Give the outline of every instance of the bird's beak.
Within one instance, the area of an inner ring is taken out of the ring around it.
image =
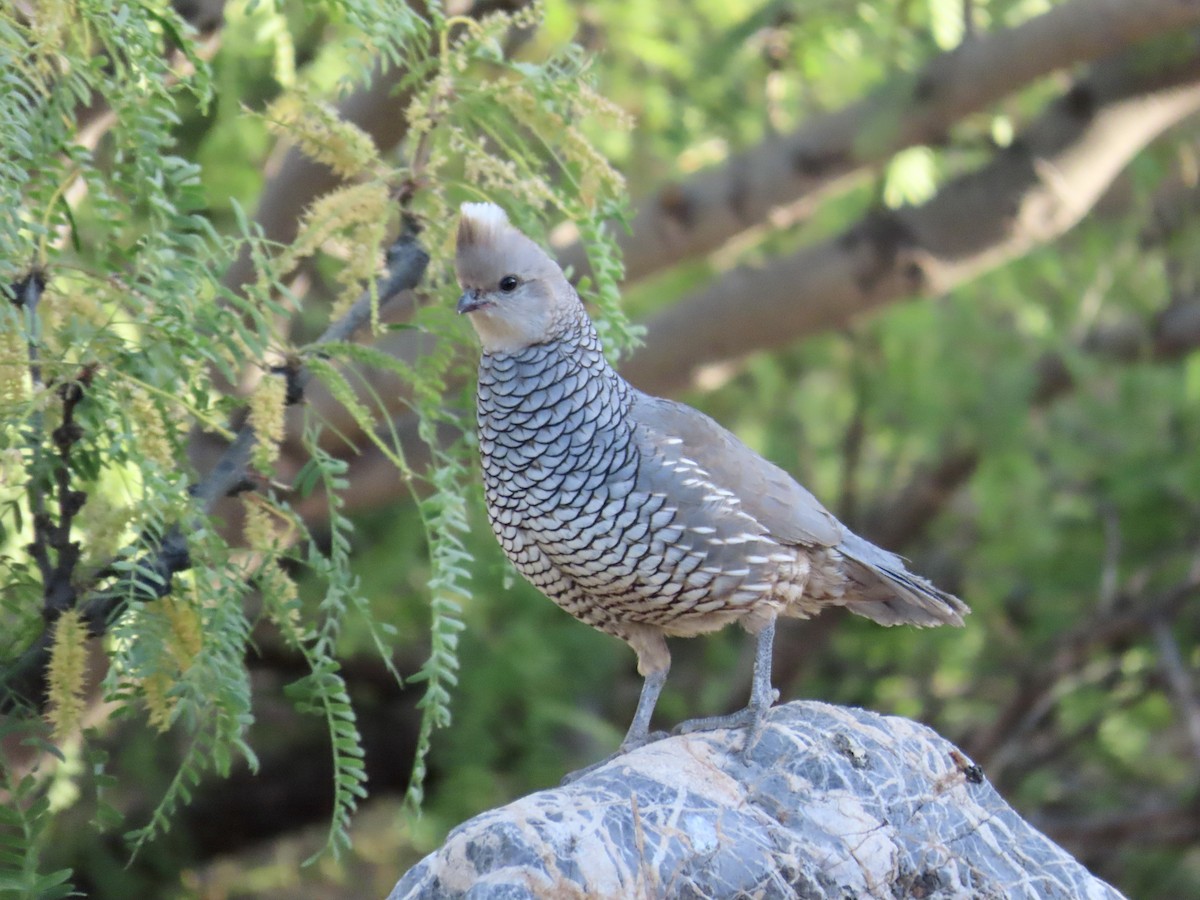
[[[470,313],[491,305],[491,303],[481,296],[479,290],[468,290],[462,294],[457,303],[456,309],[458,314],[463,314]]]

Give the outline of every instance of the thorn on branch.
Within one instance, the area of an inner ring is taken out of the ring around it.
[[[83,431],[81,427],[72,421],[66,421],[52,431],[51,436],[57,449],[61,452],[65,452],[82,438]]]
[[[401,228],[400,237],[385,251],[385,258],[390,266],[398,249],[397,245],[402,241],[413,242],[423,232],[423,227],[418,218],[410,212],[403,211],[401,215]]]
[[[84,431],[75,421],[75,411],[85,394],[84,384],[76,379],[60,385],[56,392],[62,401],[62,421],[50,434],[58,456],[53,468],[59,520],[55,526],[48,513],[42,516],[35,540],[39,539],[56,552],[55,565],[44,580],[43,614],[49,624],[76,604],[75,571],[81,557],[80,543],[70,539],[73,520],[88,500],[88,493],[71,488],[71,462],[72,448],[82,439]]]
[[[64,493],[60,501],[60,507],[64,515],[68,517],[72,517],[80,511],[86,502],[87,498],[87,492],[75,490],[71,490]]]
[[[71,380],[58,386],[57,393],[64,403],[64,405],[72,409],[79,403],[83,396],[84,390],[84,386],[79,380]]]
[[[427,179],[415,175],[403,180],[392,194],[392,199],[405,211],[416,195],[428,185]],[[402,231],[416,235],[421,230],[414,216],[406,211],[402,213]]]

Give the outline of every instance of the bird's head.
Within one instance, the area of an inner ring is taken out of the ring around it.
[[[503,209],[493,203],[463,203],[457,235],[456,272],[463,293],[457,304],[458,313],[468,314],[486,353],[511,353],[550,339],[581,314],[580,302],[557,264],[541,247],[510,224]]]

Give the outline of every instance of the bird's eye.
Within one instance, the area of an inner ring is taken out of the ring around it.
[[[509,293],[515,290],[519,284],[519,279],[513,275],[506,275],[500,279],[498,286],[502,292]]]

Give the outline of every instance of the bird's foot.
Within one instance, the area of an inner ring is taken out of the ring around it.
[[[560,786],[565,786],[574,782],[595,771],[621,756],[631,751],[669,736],[667,732],[657,731],[633,738],[627,737],[615,752],[594,763],[583,768],[566,774],[560,782]]]
[[[714,730],[747,728],[746,738],[741,752],[743,761],[748,761],[749,755],[761,735],[770,707],[778,699],[779,691],[772,689],[760,704],[752,703],[739,711],[726,715],[688,720],[680,724],[672,731],[672,735],[682,735]]]

